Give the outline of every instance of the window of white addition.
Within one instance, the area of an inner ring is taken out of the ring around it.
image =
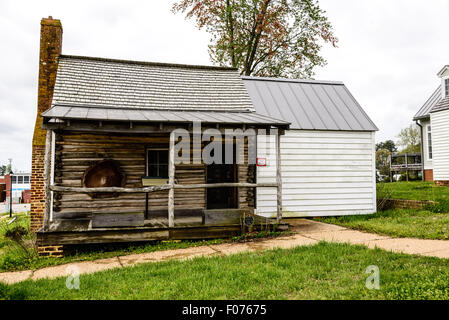
[[[445,96],[448,97],[449,95],[449,78],[447,79],[445,79]]]
[[[428,157],[430,160],[433,159],[432,144],[432,138],[431,125],[427,126],[427,135],[428,153]]]

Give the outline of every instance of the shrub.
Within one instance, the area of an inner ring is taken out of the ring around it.
[[[29,264],[30,262],[38,257],[37,250],[34,239],[34,235],[29,230],[29,220],[18,217],[9,224],[2,225],[0,230],[4,238],[3,245],[4,247],[8,247],[8,249],[0,260],[0,269],[15,269],[19,266],[25,264]]]
[[[16,225],[8,229],[5,231],[4,237],[17,242],[22,242],[25,236],[26,236],[30,233],[28,231],[25,227],[18,225]]]

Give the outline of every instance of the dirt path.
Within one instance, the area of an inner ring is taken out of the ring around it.
[[[34,280],[48,278],[64,277],[74,270],[78,270],[80,274],[91,273],[116,268],[131,266],[144,263],[164,261],[174,259],[183,260],[203,256],[228,255],[247,251],[248,252],[261,251],[276,248],[282,248],[286,249],[298,246],[311,245],[321,241],[346,243],[364,245],[370,248],[378,247],[389,251],[443,258],[449,258],[449,241],[439,240],[429,240],[405,238],[394,238],[352,230],[342,227],[309,220],[296,219],[289,220],[296,235],[245,243],[232,243],[206,246],[129,255],[92,261],[76,262],[58,266],[54,266],[32,271],[10,272],[0,273],[0,281],[11,284],[30,279]]]

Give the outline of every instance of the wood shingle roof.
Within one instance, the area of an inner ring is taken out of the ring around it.
[[[137,108],[157,110],[179,110],[249,112],[255,111],[244,85],[237,70],[232,68],[193,66],[170,64],[142,62],[62,55],[60,58],[52,105],[70,105],[94,107],[119,108]]]

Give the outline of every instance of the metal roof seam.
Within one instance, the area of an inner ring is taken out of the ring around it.
[[[359,110],[365,117],[368,121],[375,129],[374,131],[378,131],[379,130],[377,127],[358,102],[346,86],[345,84],[344,86],[343,86],[345,90],[351,98],[352,99],[356,106]]]
[[[288,86],[292,92],[295,99],[299,106],[301,106],[301,108],[309,121],[311,125],[312,129],[316,129],[316,127],[314,124],[314,123],[307,112],[306,111],[305,107],[301,102],[301,101],[298,97],[295,91],[292,87],[292,86],[291,82]],[[306,97],[305,93],[304,94]],[[314,111],[316,114],[315,110]],[[317,116],[319,117],[318,114]],[[309,102],[310,104],[310,101]]]
[[[343,129],[334,118],[329,110],[327,105],[323,102],[321,97],[320,96],[317,92],[314,86],[311,86],[312,91],[313,91],[322,105],[324,110],[328,113],[329,117],[333,123],[334,123],[337,128],[341,130]]]
[[[343,99],[334,86],[333,88],[332,88],[342,103],[346,108],[351,115],[359,125],[360,129],[364,128],[363,127],[362,123],[359,120],[354,114],[352,110],[344,103]]]
[[[310,98],[307,94],[303,87],[301,86],[299,86],[304,95],[309,103],[312,107],[313,112],[317,115],[322,124],[323,127],[326,127],[326,125],[323,118],[321,116],[319,112],[314,108],[313,109],[313,104]]]
[[[266,114],[270,114],[269,111],[269,110],[266,104],[265,103],[264,99],[260,98],[262,99],[260,99],[265,109],[266,113]],[[254,85],[256,86],[254,86],[260,97],[262,97],[262,96],[258,87],[259,86]]]
[[[297,116],[297,114],[294,110],[292,106],[285,95],[285,94],[282,90],[281,86],[279,86],[279,89],[282,93],[283,94],[288,107],[295,120],[298,124],[300,126],[302,126],[300,120]],[[312,125],[312,123],[310,120],[309,116],[305,112],[303,106],[299,103],[298,102],[299,107],[303,110],[303,112],[305,115],[305,117],[310,124]],[[291,88],[291,84],[288,84],[286,87],[291,91],[292,95],[296,98],[294,93],[292,89]]]
[[[332,103],[333,108],[337,111],[345,123],[346,123],[347,127],[353,129],[351,125],[341,111],[340,108],[338,108],[335,102],[329,94],[323,87],[322,89],[325,94]]]
[[[272,98],[274,102],[274,103],[279,111],[279,113],[281,116],[281,117],[285,119],[286,118],[284,114],[282,109],[277,102],[277,98],[276,100],[270,88],[270,86],[267,86],[267,90],[268,92]]]

